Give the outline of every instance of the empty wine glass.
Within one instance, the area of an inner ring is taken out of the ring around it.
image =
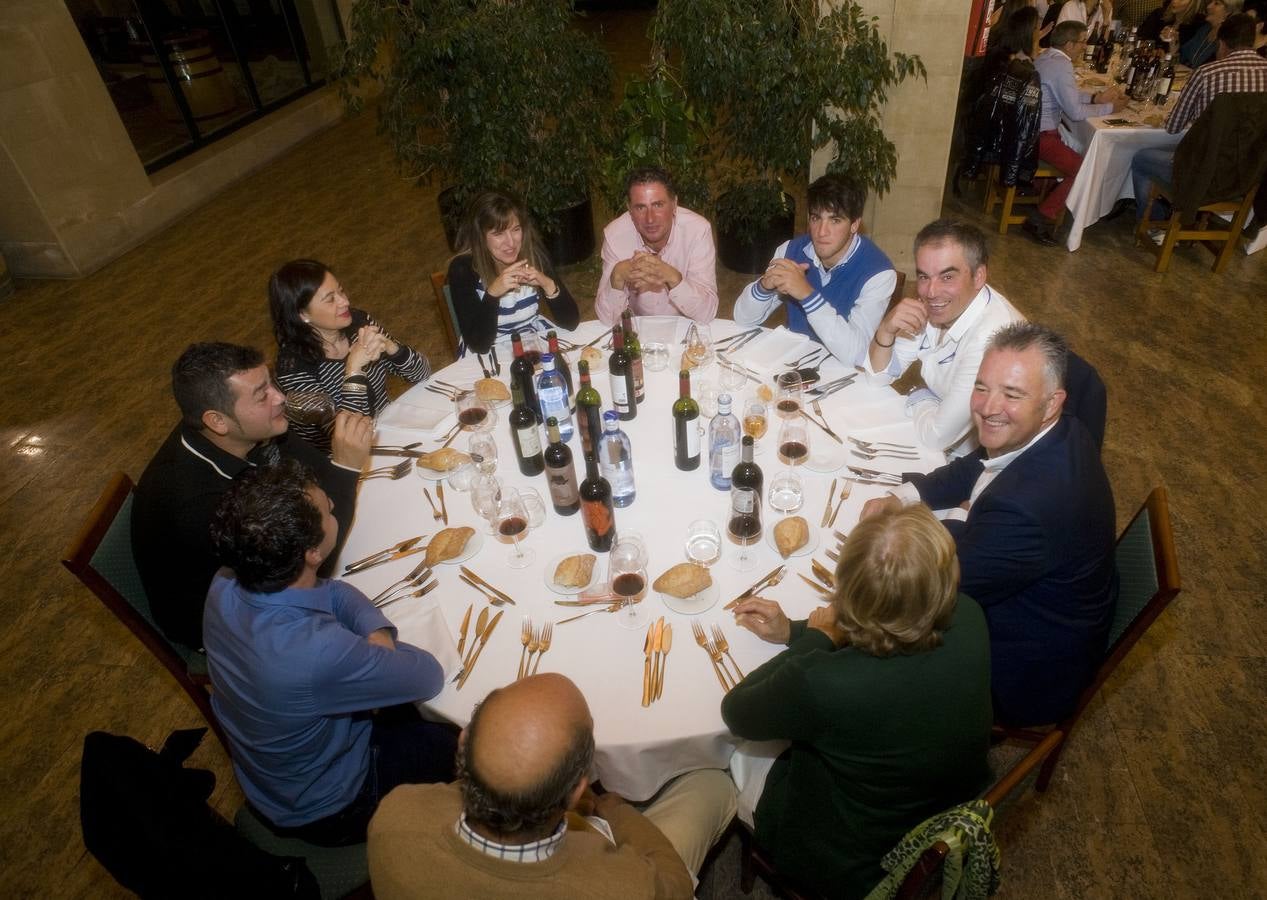
[[[496,528],[499,539],[504,541],[509,540],[513,543],[514,550],[507,560],[507,565],[514,569],[525,568],[535,560],[535,551],[530,549],[526,550],[521,545],[521,536],[529,530],[529,518],[523,499],[515,489],[508,488],[503,491],[496,515]]]
[[[785,516],[799,509],[803,504],[804,487],[802,477],[796,470],[788,468],[775,473],[771,480],[768,500],[769,506]]]
[[[776,379],[777,392],[775,402],[776,413],[780,417],[786,419],[798,416],[801,409],[802,397],[802,380],[798,371],[792,371],[779,373]]]
[[[459,393],[454,402],[455,412],[459,423],[464,431],[489,431],[496,422],[496,416],[488,402],[481,399],[473,392]]]
[[[495,523],[502,494],[503,484],[495,475],[477,475],[471,485],[471,495],[472,505],[477,514],[489,522],[490,532],[495,532]]]
[[[471,435],[469,443],[469,451],[476,470],[481,474],[491,474],[496,471],[498,460],[498,454],[496,442],[492,434],[485,431],[477,431]]]
[[[518,489],[521,498],[528,516],[528,524],[530,529],[538,528],[544,523],[546,512],[545,505],[540,493],[533,487]]]
[[[720,370],[719,377],[721,388],[725,391],[734,394],[743,386],[746,379],[744,373],[740,370],[732,365],[720,365]]]
[[[644,368],[648,371],[657,372],[665,370],[669,363],[669,351],[666,345],[660,342],[651,342],[642,344],[642,355]]]
[[[286,395],[286,411],[288,419],[295,424],[316,427],[326,432],[330,429],[334,421],[336,413],[335,403],[328,393],[321,391],[296,391]]]
[[[686,531],[685,550],[688,560],[707,569],[721,558],[721,534],[718,525],[711,520],[701,519],[690,523]]]
[[[810,446],[807,422],[803,416],[785,419],[781,425],[777,443],[779,460],[789,466],[795,466],[803,464],[808,458]]]
[[[749,571],[756,566],[756,557],[748,551],[750,546],[760,540],[762,533],[760,510],[761,499],[754,488],[731,486],[731,506],[727,528],[727,534],[731,542],[740,547],[740,553],[731,559],[731,566],[740,571]]]

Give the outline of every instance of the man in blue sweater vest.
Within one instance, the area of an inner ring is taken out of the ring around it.
[[[809,232],[780,245],[764,275],[746,287],[734,304],[734,322],[748,327],[765,321],[780,303],[785,303],[788,329],[817,340],[846,366],[861,365],[896,285],[896,273],[888,257],[859,231],[867,192],[851,177],[830,173],[815,180],[808,188]]]

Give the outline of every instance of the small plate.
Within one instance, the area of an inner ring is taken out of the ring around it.
[[[484,535],[477,529],[474,535],[469,539],[461,554],[453,558],[441,561],[436,564],[443,565],[457,565],[462,563],[474,556],[483,547],[484,541]]]
[[[820,538],[818,529],[810,522],[810,534],[807,543],[797,550],[792,552],[787,558],[810,556],[818,546]],[[773,526],[776,522],[765,527],[765,543],[778,554],[778,550],[774,540]],[[807,523],[810,517],[806,516]]]
[[[815,435],[813,441],[810,455],[805,464],[809,470],[820,473],[832,473],[838,471],[846,462],[848,458],[846,447],[837,443],[827,435]]]
[[[436,483],[443,481],[460,468],[460,466],[452,470],[442,472],[434,470],[415,464],[414,468],[417,475],[425,481]]]
[[[580,587],[566,587],[556,584],[553,580],[553,575],[559,564],[568,557],[581,554],[568,554],[559,554],[548,563],[543,576],[546,586],[553,592],[566,596],[574,596],[594,586],[599,579],[600,560],[596,559],[589,582],[585,585]]]
[[[696,615],[705,612],[713,607],[717,602],[720,596],[720,588],[715,578],[710,586],[687,598],[680,598],[661,592],[656,592],[664,604],[672,611],[686,615]]]

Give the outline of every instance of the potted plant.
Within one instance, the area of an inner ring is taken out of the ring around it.
[[[836,154],[828,170],[849,172],[878,193],[887,190],[896,171],[896,148],[883,134],[880,115],[890,87],[913,75],[926,75],[919,57],[890,52],[873,18],[867,18],[853,0],[843,0],[821,15],[819,0],[661,0],[653,31],[655,42],[680,54],[686,95],[715,119],[716,180],[722,189],[716,208],[719,255],[726,266],[742,272],[762,272],[777,245],[791,236],[795,209],[784,187],[806,185],[813,151],[833,143]]]
[[[554,262],[564,264],[588,257],[595,247],[588,190],[604,144],[604,115],[610,104],[611,71],[607,57],[592,39],[573,27],[575,15],[568,0],[432,0],[404,5],[396,0],[358,0],[350,16],[350,37],[340,70],[343,94],[352,109],[357,109],[362,81],[376,82],[383,89],[379,104],[380,130],[389,136],[402,169],[423,183],[439,177],[452,188],[441,195],[442,210],[457,216],[471,196],[486,188],[508,189],[521,195],[542,226]]]

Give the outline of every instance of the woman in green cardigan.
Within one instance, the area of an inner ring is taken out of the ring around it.
[[[978,604],[957,592],[959,569],[953,539],[925,506],[917,505],[859,523],[842,547],[830,605],[814,611],[807,621],[790,622],[777,603],[752,597],[736,609],[738,623],[770,642],[786,643],[789,648],[753,672],[723,699],[722,715],[731,732],[746,739],[792,741],[768,773],[755,813],[756,840],[784,875],[829,897],[862,897],[885,875],[878,861],[906,832],[929,816],[974,797],[990,780],[987,756],[992,718],[987,624]]]

